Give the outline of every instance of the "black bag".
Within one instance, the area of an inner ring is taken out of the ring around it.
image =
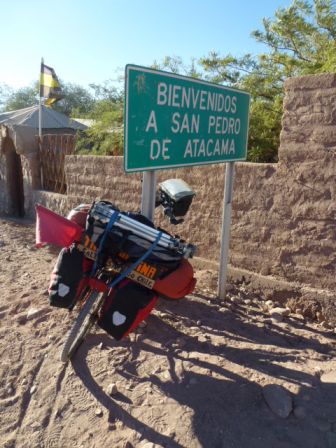
[[[81,252],[73,245],[69,248],[63,248],[60,253],[53,271],[51,275],[51,280],[48,291],[49,291],[49,297],[50,305],[57,307],[71,309],[75,303],[77,294],[81,287],[81,282],[83,278],[85,262],[83,253]]]
[[[158,296],[155,292],[144,287],[129,280],[123,280],[120,284],[116,285],[108,296],[105,302],[98,321],[98,325],[104,330],[118,340],[122,339],[137,327],[141,321],[145,319],[152,310],[158,300]]]
[[[109,232],[105,239],[104,245],[99,256],[99,264],[104,264],[109,256],[117,263],[120,254],[123,254],[123,261],[133,262],[139,259],[150,247],[153,244],[140,236],[136,235],[132,232],[121,228],[117,226],[113,226]],[[172,270],[177,268],[183,257],[182,255],[169,249],[157,246],[151,253],[146,260],[150,263],[163,265]],[[98,249],[107,225],[108,224],[96,219],[89,212],[86,229],[86,234],[91,240]],[[128,212],[123,214],[150,227],[155,227],[149,219],[139,213]],[[97,203],[111,210],[115,210],[120,211],[114,205],[105,201]]]
[[[117,207],[110,203],[106,201],[100,201],[93,204],[88,214],[86,222],[86,226],[84,238],[89,238],[91,244],[94,248],[94,250],[98,250],[100,246],[101,241],[104,236],[108,221],[103,222],[99,219],[93,216],[92,210],[95,204],[102,206],[108,210],[112,212],[119,211]],[[117,229],[109,236],[108,242],[106,237],[104,247],[99,254],[99,264],[103,264],[106,260],[107,256],[116,257],[119,252],[121,252],[121,248],[125,237],[124,233],[122,229]]]

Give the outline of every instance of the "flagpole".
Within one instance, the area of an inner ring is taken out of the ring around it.
[[[42,69],[44,62],[43,56],[41,59],[40,78],[39,85],[40,89],[39,96],[39,141],[40,164],[41,166],[41,162],[42,142],[42,104],[41,85],[41,79]],[[42,188],[44,187],[43,176],[43,171],[41,168],[41,178]]]

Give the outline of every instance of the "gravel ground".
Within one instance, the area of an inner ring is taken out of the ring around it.
[[[122,342],[115,341],[100,329],[90,333],[70,363],[64,364],[59,361],[60,348],[73,317],[67,310],[54,309],[49,306],[47,292],[50,274],[57,257],[57,251],[46,248],[35,250],[34,224],[28,222],[1,218],[0,223],[0,282],[2,289],[0,300],[0,349],[1,359],[0,382],[0,443],[2,447],[76,447],[150,448],[155,447],[260,448],[336,448],[336,387],[335,332],[273,303],[267,303],[260,297],[248,295],[243,285],[231,285],[226,301],[220,302],[215,293],[216,273],[210,270],[197,272],[198,283],[195,293],[186,299],[174,302],[162,300],[144,325]]]

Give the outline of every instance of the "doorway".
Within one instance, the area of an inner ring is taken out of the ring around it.
[[[23,217],[25,213],[24,210],[24,201],[23,178],[21,159],[19,155],[16,153],[14,144],[12,140],[7,137],[4,143],[4,150],[6,161],[6,166],[8,202],[8,214],[14,216],[19,217]]]

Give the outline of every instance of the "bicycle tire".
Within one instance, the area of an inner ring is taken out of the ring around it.
[[[60,358],[62,362],[66,362],[70,359],[84,339],[86,335],[97,319],[96,315],[105,298],[106,293],[102,293],[96,290],[92,290],[87,293],[89,296],[80,311],[76,319],[68,333],[62,348]]]

